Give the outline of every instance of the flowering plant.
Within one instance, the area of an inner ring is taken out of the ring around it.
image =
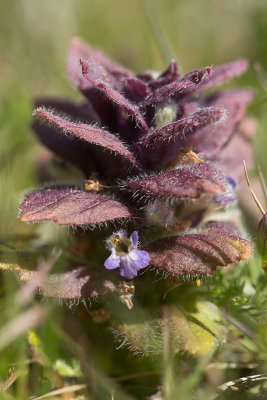
[[[69,237],[61,246],[64,251],[57,266],[62,260],[67,271],[49,274],[48,271],[58,260],[44,239],[41,246],[32,242],[31,253],[2,254],[0,268],[15,270],[23,282],[27,282],[30,294],[38,287],[43,295],[73,302],[97,297],[103,307],[89,312],[94,322],[106,322],[109,318],[116,338],[139,354],[162,354],[167,330],[174,355],[181,350],[194,355],[208,352],[224,339],[225,327],[220,323],[221,317],[215,304],[197,297],[191,286],[180,282],[191,282],[197,288],[205,276],[213,276],[218,268],[251,258],[251,243],[239,233],[235,188],[243,175],[242,160],[250,167],[252,163],[250,139],[254,124],[245,116],[247,105],[253,98],[253,91],[245,89],[205,91],[245,72],[248,62],[240,60],[214,68],[208,67],[190,72],[183,76],[179,74],[176,61],[172,60],[167,70],[160,74],[153,71],[144,71],[137,75],[114,62],[99,50],[90,47],[77,38],[71,44],[67,62],[67,70],[70,80],[85,95],[86,101],[79,103],[58,99],[37,99],[33,128],[38,138],[55,156],[64,161],[61,166],[68,178],[67,184],[50,177],[49,163],[42,163],[42,176],[53,180],[53,184],[27,194],[20,206],[20,219],[27,222],[52,221],[59,225],[75,227],[74,235]],[[169,291],[179,285],[179,300],[168,295]],[[70,165],[75,166],[77,180],[73,183]],[[47,263],[40,262],[40,256],[49,254]]]
[[[251,248],[249,241],[240,237],[237,226],[231,222],[217,220],[216,212],[235,202],[234,189],[242,173],[242,158],[251,163],[251,147],[241,130],[247,105],[253,97],[252,91],[243,89],[235,90],[225,90],[205,95],[204,90],[221,84],[245,71],[247,63],[244,59],[214,68],[208,67],[190,72],[183,76],[179,75],[176,61],[172,60],[168,68],[162,74],[151,71],[144,71],[137,75],[114,62],[99,50],[90,47],[78,39],[73,39],[67,61],[67,70],[70,80],[85,96],[86,102],[78,104],[63,100],[39,100],[34,114],[36,118],[34,129],[40,141],[57,155],[83,172],[85,181],[84,187],[62,186],[49,187],[27,194],[20,207],[20,218],[27,222],[48,220],[60,225],[99,227],[110,222],[127,227],[128,237],[125,230],[114,231],[110,239],[103,235],[103,248],[106,242],[111,254],[104,263],[106,269],[120,268],[120,275],[128,280],[136,277],[139,270],[149,266],[170,274],[212,275],[218,267],[250,258]],[[138,234],[141,239],[142,250],[138,249]]]

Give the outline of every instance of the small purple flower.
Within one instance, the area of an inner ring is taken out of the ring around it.
[[[129,238],[124,231],[120,230],[120,231],[112,235],[110,239],[108,239],[107,244],[108,247],[111,251],[111,255],[107,259],[104,264],[106,269],[114,269],[120,267],[120,274],[123,278],[128,279],[132,279],[137,276],[138,271],[148,266],[150,261],[150,255],[145,251],[139,250],[137,249],[138,241],[138,235],[137,231],[134,231]]]

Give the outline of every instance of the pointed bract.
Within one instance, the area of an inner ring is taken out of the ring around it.
[[[70,80],[79,90],[84,91],[92,86],[89,81],[85,79],[82,73],[80,65],[80,59],[89,60],[95,61],[99,66],[101,66],[112,79],[116,79],[119,85],[120,77],[134,77],[134,74],[129,70],[128,70],[105,55],[101,50],[93,48],[78,38],[73,38],[71,42],[67,59],[67,70],[68,76]]]
[[[148,106],[153,104],[154,105],[166,99],[170,96],[180,96],[186,93],[186,89],[194,88],[198,86],[203,79],[211,73],[211,67],[206,67],[205,69],[193,71],[185,75],[184,77],[177,81],[172,82],[169,84],[162,86],[156,90],[144,100],[141,104],[142,107]]]
[[[194,134],[203,127],[211,125],[224,119],[225,115],[225,111],[223,109],[212,107],[201,109],[190,115],[154,131],[153,131],[148,135],[143,138],[133,146],[134,151],[139,155],[139,159],[149,168],[161,167],[168,163],[176,156],[180,148],[184,147],[190,147],[190,144],[187,146],[190,136]]]
[[[230,79],[232,78],[240,75],[246,71],[248,67],[248,61],[245,59],[241,59],[236,61],[221,65],[218,66],[213,69],[212,74],[209,76],[199,85],[198,90],[203,90],[212,87],[216,86],[221,85],[226,82]]]
[[[179,78],[177,63],[175,59],[171,60],[170,64],[166,71],[163,72],[158,78],[154,79],[151,80],[148,84],[151,89],[155,90],[161,87],[169,84],[175,81]]]
[[[134,156],[118,138],[107,131],[100,128],[96,126],[86,124],[82,124],[75,122],[68,121],[68,120],[57,115],[50,111],[43,108],[38,108],[35,112],[36,115],[56,127],[61,128],[64,134],[69,133],[87,142],[88,143],[103,147],[105,149],[113,152],[132,164],[133,166],[137,167],[137,162],[134,157]]]
[[[139,79],[136,77],[130,77],[128,78],[123,78],[122,81],[123,87],[123,91],[126,97],[130,99],[132,101],[137,103],[141,101],[147,96],[150,91],[148,85],[144,83],[141,79]]]
[[[83,75],[87,80],[100,89],[103,89],[107,97],[115,103],[131,117],[135,119],[137,124],[145,131],[147,131],[148,127],[142,115],[139,111],[137,107],[133,104],[125,97],[121,94],[115,84],[115,80],[107,79],[104,72],[99,71],[99,69],[95,69],[93,63],[86,62],[85,60],[81,59],[80,61]]]

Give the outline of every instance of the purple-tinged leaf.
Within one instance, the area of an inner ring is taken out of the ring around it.
[[[61,299],[69,300],[73,299],[90,298],[96,297],[116,290],[116,282],[102,270],[97,271],[96,268],[86,267],[78,267],[72,270],[62,273],[52,274],[45,277],[42,272],[24,269],[19,266],[15,266],[4,264],[0,264],[0,269],[14,271],[18,274],[21,281],[25,283],[34,282],[35,287],[39,288],[44,296]]]
[[[95,192],[88,192],[72,188],[60,187],[62,188],[49,188],[33,192],[28,194],[20,206],[20,217],[22,221],[33,222],[46,220],[53,221],[59,225],[91,225],[111,221],[118,219],[131,217],[131,213],[128,208],[118,201],[104,195],[101,195]]]
[[[204,163],[196,164],[195,163],[182,166],[172,171],[155,175],[148,176],[143,178],[138,178],[121,184],[121,188],[126,191],[131,193],[135,196],[145,196],[146,198],[181,199],[189,198],[194,199],[199,198],[204,193],[218,194],[227,191],[227,183],[221,172],[211,164]]]
[[[115,84],[115,81],[111,79],[106,77],[104,71],[99,70],[94,63],[81,59],[80,61],[83,75],[89,82],[98,88],[103,90],[108,98],[116,104],[130,116],[134,118],[141,129],[142,128],[145,133],[148,129],[147,125],[142,115],[139,111],[137,107],[121,94]]]
[[[194,88],[200,85],[201,81],[211,73],[211,67],[207,67],[201,70],[192,71],[187,74],[179,80],[163,86],[157,89],[151,94],[141,103],[142,107],[148,106],[162,101],[170,96],[176,95],[179,96],[186,92],[188,88],[189,89]]]
[[[258,226],[257,233],[257,245],[258,249],[261,259],[261,265],[263,269],[267,270],[267,214],[266,212],[260,221],[260,222]]]
[[[123,86],[123,90],[126,97],[130,100],[134,102],[139,102],[145,98],[148,94],[150,90],[149,89],[148,85],[143,82],[142,80],[135,77],[131,77],[129,78],[125,78],[122,80]]]
[[[88,177],[94,172],[97,171],[96,165],[91,146],[88,145],[78,138],[73,136],[70,141],[69,136],[60,134],[51,126],[45,125],[37,119],[33,122],[32,127],[36,134],[39,140],[50,150],[56,155],[68,162],[72,164],[79,169]]]
[[[55,112],[59,112],[61,115],[65,115],[73,121],[78,121],[82,122],[93,123],[100,122],[99,119],[92,106],[87,100],[81,103],[77,103],[63,99],[51,98],[37,98],[34,103],[35,108],[43,108],[51,110],[55,110]]]
[[[199,104],[196,100],[188,99],[190,100],[179,104],[179,113],[181,116],[181,118],[183,118],[192,114],[198,110],[199,108]]]
[[[215,273],[217,267],[223,266],[243,260],[249,259],[252,252],[252,247],[249,241],[239,237],[236,232],[232,233],[229,224],[217,223],[210,224],[200,232],[160,239],[150,244],[146,249],[150,255],[150,264],[156,268],[167,272],[174,275],[188,274],[197,275],[202,274],[207,275],[211,275]]]
[[[192,114],[184,118],[151,132],[150,134],[146,136],[133,146],[139,157],[148,168],[160,168],[172,160],[177,154],[180,148],[185,147],[191,147],[187,143],[190,136],[196,133],[200,129],[206,126],[214,124],[224,118],[225,114],[224,110],[218,108],[211,107],[199,110]]]
[[[71,42],[71,43],[67,60],[67,72],[70,80],[79,90],[83,91],[89,89],[92,85],[89,81],[85,79],[82,73],[80,65],[80,59],[89,60],[95,61],[100,67],[100,69],[105,70],[106,75],[111,79],[116,79],[119,85],[121,77],[134,77],[133,73],[117,63],[105,55],[101,50],[95,49],[91,47],[80,39],[75,37]]]
[[[99,50],[92,48],[77,38],[74,38],[71,43],[67,60],[67,70],[70,81],[78,88],[91,103],[95,111],[98,115],[103,125],[109,128],[110,131],[123,133],[124,124],[133,132],[135,121],[128,121],[125,115],[124,109],[109,99],[105,92],[94,85],[84,77],[80,63],[80,58],[94,66],[96,78],[102,76],[105,83],[109,82],[113,84],[113,89],[122,92],[124,91],[131,92],[133,96],[131,85],[128,80],[136,80],[134,74],[120,65],[116,63]],[[140,95],[141,88],[139,84],[138,89]]]
[[[212,74],[209,76],[204,80],[202,82],[198,87],[197,89],[200,90],[208,89],[208,88],[216,86],[221,85],[227,81],[232,78],[240,75],[246,71],[248,67],[248,61],[244,59],[241,59],[236,61],[225,64],[220,65],[214,68]]]
[[[177,63],[175,59],[171,60],[170,64],[166,71],[163,72],[158,78],[154,79],[148,83],[149,87],[153,90],[155,90],[161,87],[169,84],[177,80],[179,76],[178,71]]]
[[[211,107],[218,107],[227,111],[227,118],[218,126],[210,127],[206,127],[199,131],[189,139],[189,145],[194,148],[196,152],[203,153],[206,158],[214,157],[229,140],[237,127],[238,124],[244,116],[246,112],[247,104],[252,101],[254,94],[251,90],[227,90],[215,94],[208,98],[205,105]]]
[[[150,146],[156,143],[161,142],[168,142],[174,138],[176,138],[179,136],[185,136],[189,133],[191,134],[195,132],[196,129],[200,129],[204,126],[212,124],[221,120],[225,115],[224,110],[222,109],[210,107],[210,108],[201,109],[192,114],[188,117],[171,123],[153,131],[148,135],[143,138],[137,145],[141,145]]]
[[[99,161],[99,157],[96,158],[95,146],[87,145],[78,138],[72,136],[71,141],[68,135],[58,134],[58,129],[43,123],[40,119],[35,118],[33,122],[32,127],[35,132],[38,139],[53,153],[82,171],[87,178],[94,172],[102,172]],[[82,122],[91,124],[99,121],[98,117],[91,106],[88,101],[79,104],[69,101],[61,99],[40,98],[40,99],[35,100],[35,107],[38,108],[42,107],[55,110],[62,116],[66,115],[69,120]]]
[[[64,134],[68,133],[73,135],[78,138],[83,140],[88,143],[100,146],[106,150],[113,152],[121,157],[126,161],[130,162],[132,166],[137,167],[137,162],[133,155],[117,137],[110,133],[96,126],[85,124],[81,124],[77,122],[72,122],[68,120],[56,115],[52,112],[43,108],[38,108],[35,112],[36,115],[41,118],[45,121],[51,124],[55,127],[62,129]]]
[[[238,182],[244,178],[244,172],[243,161],[245,159],[248,170],[252,168],[253,164],[253,149],[250,142],[245,139],[238,133],[233,136],[228,144],[217,154],[211,159],[223,172],[224,174],[232,177]]]

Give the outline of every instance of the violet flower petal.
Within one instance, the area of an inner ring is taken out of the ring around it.
[[[138,243],[138,233],[139,232],[135,231],[131,234],[130,238],[131,242],[132,240],[133,248],[136,248]]]
[[[121,257],[121,264],[120,275],[127,279],[132,279],[137,276],[139,270],[144,268],[148,266],[149,264],[150,258],[149,254],[145,251],[132,250],[128,255]]]
[[[111,270],[111,269],[115,269],[119,267],[121,260],[121,258],[120,257],[116,257],[115,254],[114,250],[113,250],[111,255],[108,257],[104,263],[105,268]]]
[[[121,258],[121,263],[120,274],[123,278],[128,279],[132,279],[137,276],[138,272],[138,268],[137,270],[134,265],[127,255]]]

